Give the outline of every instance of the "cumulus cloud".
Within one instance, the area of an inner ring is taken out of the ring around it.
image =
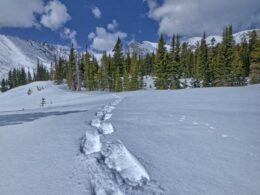
[[[79,48],[79,46],[76,39],[77,32],[76,31],[65,27],[61,33],[60,34],[61,38],[68,40],[71,40],[69,41],[73,44],[74,48]]]
[[[96,31],[95,32],[91,32],[88,36],[89,40],[92,41],[91,48],[101,52],[104,51],[111,51],[113,48],[115,44],[118,37],[120,37],[122,40],[126,38],[127,37],[127,33],[123,32],[120,31],[115,28],[107,28],[107,29],[103,27],[96,27]]]
[[[42,0],[6,0],[8,1],[1,0],[0,3],[0,28],[3,27],[21,27],[26,28],[35,26],[39,26],[38,25],[36,18],[37,15],[42,13],[44,9],[44,5]]]
[[[146,0],[149,8],[149,17],[154,20],[158,22],[159,26],[158,33],[164,33],[170,37],[173,33],[180,33],[187,36],[196,35],[200,35],[204,30],[208,33],[221,33],[222,29],[225,25],[232,24],[235,30],[239,30],[247,28],[251,28],[260,25],[260,9],[259,11],[260,4],[259,0],[190,0],[164,0],[160,3],[156,0]]]
[[[95,6],[92,7],[92,12],[96,19],[97,18],[101,18],[102,16],[101,10],[97,7]]]
[[[107,29],[111,31],[115,31],[118,26],[118,24],[116,20],[115,19],[112,21],[113,22],[107,25]]]
[[[68,13],[66,6],[59,1],[58,0],[54,0],[52,1],[51,1],[46,5],[44,9],[44,13],[41,18],[41,24],[46,27],[49,28],[54,31],[57,30],[63,26],[67,21],[71,20],[71,16]]]

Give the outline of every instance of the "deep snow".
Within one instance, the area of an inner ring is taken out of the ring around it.
[[[260,102],[260,85],[244,87],[191,89],[172,91],[162,91],[148,90],[115,94],[99,92],[69,92],[65,86],[57,86],[49,82],[38,82],[14,89],[0,95],[0,194],[6,195],[21,194],[78,194],[165,194],[169,195],[180,194],[207,194],[222,195],[239,194],[243,195],[252,194],[258,194],[260,190],[260,134],[259,130]],[[43,96],[46,100],[46,105],[40,107]],[[26,95],[29,88],[34,92],[30,95]]]

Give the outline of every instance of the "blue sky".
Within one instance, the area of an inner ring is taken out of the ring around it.
[[[251,28],[259,28],[260,20],[260,4],[258,0],[174,0],[0,0],[0,33],[17,36],[27,39],[31,39],[53,43],[62,44],[69,44],[72,42],[79,47],[84,48],[86,44],[92,49],[97,51],[110,50],[115,40],[119,35],[125,43],[134,39],[138,41],[146,40],[153,41],[158,41],[158,34],[163,33],[166,37],[170,37],[173,33],[179,33],[185,37],[200,36],[204,30],[209,34],[220,34],[224,25],[233,24],[235,32]]]

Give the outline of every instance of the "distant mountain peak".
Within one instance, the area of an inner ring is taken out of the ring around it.
[[[14,68],[25,67],[26,71],[33,71],[36,67],[38,59],[44,66],[50,68],[51,63],[55,61],[55,57],[62,57],[66,56],[68,51],[67,47],[51,44],[44,42],[39,42],[31,40],[24,40],[17,37],[10,36],[4,35],[0,35],[0,78],[7,77],[8,71]]]

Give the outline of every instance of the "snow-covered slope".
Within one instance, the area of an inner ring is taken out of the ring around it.
[[[127,51],[128,50],[131,54],[134,51],[139,55],[143,56],[148,53],[151,53],[156,52],[157,46],[158,44],[153,42],[145,41],[144,41],[140,43],[136,41],[133,41],[129,43]],[[236,33],[233,34],[235,42],[238,44],[241,43],[242,38],[244,37],[248,40],[250,32],[254,31],[252,30],[246,30],[244,31],[243,31]],[[183,42],[187,42],[189,46],[193,49],[195,49],[198,43],[200,43],[201,37],[192,37],[181,41]],[[208,45],[212,44],[211,43],[211,41],[214,37],[215,41],[214,43],[215,45],[222,42],[222,36],[218,35],[211,35],[206,38],[206,40]],[[170,45],[166,44],[165,46],[168,51],[170,50]],[[260,35],[260,29],[255,29],[259,35]]]
[[[62,46],[29,40],[25,40],[15,37],[3,35],[0,35],[0,78],[5,77],[10,69],[23,66],[28,70],[32,71],[36,67],[38,59],[44,65],[50,69],[50,63],[54,61],[55,57],[63,57],[67,55],[67,48]]]

